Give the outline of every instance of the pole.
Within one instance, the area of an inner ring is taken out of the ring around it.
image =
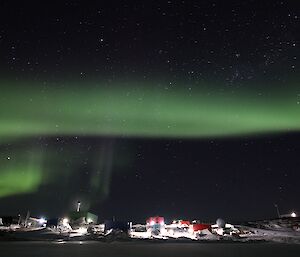
[[[282,217],[281,216],[279,210],[279,208],[277,204],[274,204],[275,207],[277,211],[278,218]]]
[[[81,212],[80,211],[81,202],[79,200],[77,203],[77,212]]]

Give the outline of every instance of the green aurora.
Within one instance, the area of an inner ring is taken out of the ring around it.
[[[6,158],[1,158],[0,163],[0,173],[1,177],[0,182],[0,197],[10,196],[15,194],[35,192],[39,187],[42,183],[42,174],[43,174],[41,166],[41,154],[37,151],[27,150],[26,151],[14,150],[14,154],[15,158],[11,161],[10,157]],[[3,153],[1,150],[1,156]]]
[[[230,88],[226,90],[222,88],[208,90],[208,86],[198,86],[193,90],[171,88],[167,90],[163,87],[153,86],[143,83],[115,83],[109,86],[99,83],[64,83],[64,87],[53,85],[42,86],[37,83],[14,83],[1,81],[0,110],[0,143],[14,138],[38,136],[65,136],[69,135],[84,136],[105,136],[164,137],[196,138],[219,137],[298,131],[300,127],[300,96],[295,86],[281,91],[272,89],[268,92],[241,90],[233,92]]]
[[[38,189],[41,183],[41,173],[39,169],[26,168],[22,165],[19,166],[14,169],[1,170],[0,191],[0,197],[3,197],[16,194],[33,192]]]
[[[230,87],[199,85],[191,89],[182,87],[178,88],[165,87],[156,83],[154,87],[149,83],[116,83],[107,84],[99,82],[95,83],[66,83],[62,86],[58,84],[31,83],[27,82],[19,83],[8,81],[1,81],[0,108],[0,145],[12,144],[21,139],[32,138],[40,136],[116,136],[166,138],[207,138],[254,135],[300,131],[300,95],[295,84],[291,84],[289,88],[284,90],[273,88],[270,92],[258,90],[243,90],[233,91]],[[35,192],[44,183],[51,183],[57,174],[45,170],[45,165],[40,165],[44,158],[37,156],[33,161],[23,148],[19,154],[24,157],[8,160],[6,150],[1,151],[0,170],[1,177],[0,184],[0,197],[6,197],[11,195]],[[99,189],[97,185],[101,185],[103,194],[107,196],[108,179],[103,180],[106,175],[97,178],[95,191]]]

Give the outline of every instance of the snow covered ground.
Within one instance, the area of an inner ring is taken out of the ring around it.
[[[60,241],[56,242],[0,242],[0,249],[1,257],[52,257],[68,256],[77,257],[97,257],[101,256],[110,257],[162,257],[169,256],[176,257],[192,257],[197,256],[208,257],[245,257],[262,256],[266,257],[270,256],[275,257],[299,257],[300,249],[300,245],[290,244],[264,243],[252,243],[248,244],[236,243],[188,243],[184,242],[170,243],[154,243],[141,241],[133,242],[118,242],[106,243],[90,241],[73,241],[63,242]]]

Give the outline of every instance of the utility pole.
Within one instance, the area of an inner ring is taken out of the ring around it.
[[[79,212],[80,212],[81,202],[79,200],[77,203],[77,207],[76,211]]]
[[[21,214],[18,214],[18,225],[21,225]]]
[[[278,218],[282,217],[281,216],[279,210],[279,208],[277,204],[274,204],[275,207],[277,211]]]
[[[29,218],[30,218],[30,213],[28,209],[25,220],[25,227],[27,227]]]

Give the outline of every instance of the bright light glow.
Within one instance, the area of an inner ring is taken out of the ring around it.
[[[81,227],[78,229],[78,233],[82,234],[86,234],[87,232],[87,228],[83,227]]]
[[[92,223],[94,221],[90,218],[88,218],[87,221],[88,223]]]
[[[41,218],[37,221],[41,224],[45,224],[47,221],[45,218]]]
[[[68,218],[64,218],[63,221],[63,225],[67,225],[69,223],[69,219]]]
[[[291,217],[295,218],[296,216],[297,218],[297,214],[294,212],[292,212],[291,215]]]
[[[151,222],[150,222],[151,227],[152,226],[156,223],[152,220]]]

